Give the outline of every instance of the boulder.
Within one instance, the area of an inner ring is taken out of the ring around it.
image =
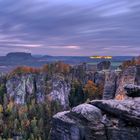
[[[127,92],[126,95],[130,97],[140,97],[140,86],[135,85],[131,84],[127,85],[125,85],[124,88]]]
[[[105,131],[104,126],[101,122],[102,117],[100,109],[88,104],[82,104],[72,109],[72,111],[67,111],[59,113],[56,114],[53,118],[52,123],[51,140],[97,140],[95,139],[102,140],[107,140],[105,135]]]
[[[73,108],[71,112],[78,115],[79,116],[80,116],[88,120],[89,121],[97,123],[102,119],[102,115],[100,109],[99,109],[96,107],[92,105],[88,104],[82,104],[78,106]]]
[[[135,82],[137,70],[136,66],[131,66],[129,67],[123,71],[123,72],[120,77],[118,81],[118,85],[115,96],[116,96],[116,98],[119,96],[124,96],[122,97],[127,98],[125,88],[124,90],[124,85],[131,84],[135,84]]]
[[[99,100],[91,101],[90,103],[95,106],[106,112],[115,116],[118,118],[119,118],[132,123],[136,125],[139,125],[140,127],[140,99],[135,100],[131,100],[132,99],[128,100],[121,101],[117,100]]]

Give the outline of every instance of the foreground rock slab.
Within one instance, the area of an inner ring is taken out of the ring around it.
[[[53,117],[52,126],[51,136],[51,140],[140,140],[140,98],[139,98],[134,99],[121,101],[113,100],[98,100],[92,101],[88,104],[82,104],[78,106],[73,108],[72,110],[58,113]]]
[[[69,111],[58,113],[53,117],[53,127],[51,133],[51,140],[93,140],[98,138],[98,140],[106,140],[104,125],[101,123],[102,115],[100,109],[99,109],[94,106],[87,104],[82,104],[72,109],[72,111]]]
[[[126,100],[122,101],[114,100],[107,100],[109,101],[104,100],[100,100],[92,101],[91,104],[99,108],[104,111],[117,117],[126,121],[128,121],[135,124],[140,126],[140,98],[136,100]]]

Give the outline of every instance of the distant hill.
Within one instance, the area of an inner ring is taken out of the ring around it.
[[[10,59],[12,58],[13,59],[21,58],[19,59],[29,59],[33,58],[31,54],[32,53],[19,52],[11,52],[13,53],[9,53],[5,56]]]
[[[59,61],[63,61],[63,62],[68,64],[75,65],[82,63],[88,63],[94,65],[102,61],[104,60],[102,60],[90,59],[90,57],[82,56],[59,56],[41,55],[32,55],[31,53],[19,52],[12,52],[10,53],[9,53],[5,56],[0,56],[0,71],[5,72],[10,70],[15,67],[20,66],[25,66],[40,67],[45,64]],[[110,61],[115,67],[119,65],[124,61],[132,59],[132,56],[114,56]]]

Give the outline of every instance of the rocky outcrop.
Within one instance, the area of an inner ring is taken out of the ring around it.
[[[80,116],[89,121],[97,123],[102,119],[102,115],[100,109],[96,108],[96,107],[89,104],[82,104],[78,106],[73,108],[71,111],[73,113],[78,116]]]
[[[136,68],[137,69],[136,73],[135,84],[140,85],[140,65],[137,65]],[[140,58],[139,61],[140,63]]]
[[[70,92],[70,84],[66,82],[63,76],[61,76],[57,75],[47,79],[47,76],[44,74],[25,74],[18,76],[14,76],[7,80],[6,84],[7,94],[9,98],[12,97],[14,98],[15,103],[20,104],[24,104],[30,100],[30,98],[35,97],[35,98],[38,103],[46,101],[45,100],[45,98],[49,98],[51,100],[55,101],[59,101],[61,105],[65,108],[67,108],[69,105],[68,97]],[[51,83],[50,84],[50,87],[48,87],[47,82]],[[50,89],[47,93],[47,88],[51,88]]]
[[[98,85],[101,84],[99,85],[104,85],[105,81],[105,72],[101,71],[100,72],[96,72],[94,75],[94,83]]]
[[[47,75],[43,74],[38,74],[40,75],[36,75],[35,78],[34,82],[35,86],[35,92],[38,103],[40,102],[44,102],[45,101],[46,89],[46,81]]]
[[[71,88],[70,83],[66,82],[64,78],[65,77],[60,76],[56,75],[58,76],[53,77],[51,81],[52,83],[52,90],[47,96],[48,99],[52,101],[58,101],[63,108],[65,109],[69,108],[69,98],[70,90]]]
[[[140,65],[140,56],[136,57],[134,59],[136,65]]]
[[[134,66],[131,66],[124,70],[118,78],[117,83],[117,87],[115,97],[116,95],[116,100],[118,97],[119,96],[123,96],[123,99],[129,97],[127,96],[128,94],[127,92],[124,88],[124,86],[127,85],[140,85],[140,66],[138,65]]]
[[[35,91],[34,86],[34,79],[33,75],[21,75],[23,76],[19,76],[13,77],[7,80],[6,84],[7,94],[9,97],[13,97],[15,102],[15,103],[20,104],[24,104],[26,99],[27,98],[25,98],[27,94],[34,94]]]
[[[140,97],[140,86],[135,85],[131,84],[127,85],[125,85],[124,88],[127,92],[126,93],[127,96],[130,97]]]
[[[97,69],[98,71],[105,70],[109,69],[111,65],[111,62],[109,61],[103,61],[97,64]]]
[[[126,139],[131,140],[139,140],[140,138],[140,99],[139,97],[137,98],[132,98],[124,100],[94,100],[88,103],[82,104],[66,112],[61,112],[57,114],[53,117],[52,125],[51,138],[53,140],[122,140]],[[134,94],[136,90],[138,93],[139,87],[137,86],[131,85],[131,90],[130,92]],[[127,88],[129,87],[130,90],[130,84],[129,86],[128,84]]]
[[[125,97],[127,97],[126,94],[126,92],[124,88],[124,85],[131,84],[135,84],[136,75],[137,71],[137,68],[134,66],[130,66],[132,67],[127,67],[129,68],[125,69],[120,78],[118,82],[119,83],[116,93],[116,97],[119,95],[121,95]]]
[[[114,71],[108,71],[110,72],[106,72],[106,75],[104,88],[103,95],[103,99],[108,100],[109,99],[113,99],[115,96],[117,84],[116,82],[118,77],[118,74]]]
[[[139,125],[140,127],[140,98],[136,99],[138,100],[130,100],[132,99],[128,100],[121,101],[115,100],[111,100],[105,101],[107,100],[102,100],[92,101],[91,104],[101,109],[101,110],[106,112],[119,118],[132,123],[136,125]]]
[[[51,133],[51,140],[93,140],[98,138],[100,140],[106,140],[105,133],[104,125],[101,122],[102,117],[101,112],[99,109],[91,105],[87,104],[82,104],[72,109],[72,111],[69,111],[56,114],[53,118],[53,127]]]
[[[52,124],[51,139],[54,140],[122,140],[126,139],[131,140],[139,140],[140,138],[140,98],[137,98],[139,99],[120,101],[110,100],[98,100],[90,102],[90,104],[83,104],[76,107],[71,110],[72,111],[63,112],[56,114],[53,118]]]

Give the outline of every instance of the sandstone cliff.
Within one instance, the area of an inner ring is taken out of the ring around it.
[[[47,98],[48,98],[54,101],[59,101],[61,105],[65,108],[68,108],[69,106],[68,96],[70,92],[70,83],[65,81],[65,79],[63,76],[55,75],[50,78],[47,79],[47,75],[45,74],[25,74],[18,76],[14,76],[10,78],[6,81],[6,85],[7,93],[8,97],[14,97],[14,99],[15,103],[20,104],[25,104],[31,99],[29,98],[35,97],[36,101],[39,103],[45,102],[43,101]],[[50,84],[47,84],[48,83]]]
[[[53,117],[53,121],[51,135],[51,139],[54,140],[126,140],[124,139],[131,140],[139,140],[140,138],[140,98],[137,98],[133,99],[127,99],[122,101],[112,100],[98,100],[92,101],[88,104],[83,104],[76,107],[71,110],[72,111],[62,112],[57,114]]]

